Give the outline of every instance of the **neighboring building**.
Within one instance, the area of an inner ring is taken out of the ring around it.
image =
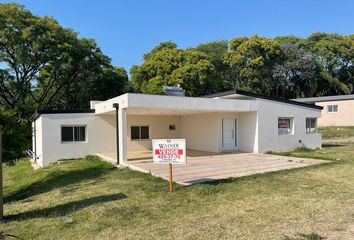
[[[151,139],[163,139],[182,138],[186,139],[187,149],[211,152],[230,152],[237,151],[258,153],[258,152],[290,150],[299,147],[317,148],[321,147],[321,135],[317,133],[317,119],[321,114],[322,107],[289,100],[283,100],[263,95],[242,91],[233,90],[202,97],[166,96],[128,93],[102,102],[91,102],[91,110],[77,111],[38,111],[33,120],[33,148],[37,165],[45,166],[60,159],[78,158],[90,155],[109,153],[118,153],[120,164],[127,164],[128,152],[141,151],[151,150]],[[118,133],[118,142],[115,138]]]
[[[310,98],[294,99],[294,100],[299,102],[311,104],[315,104],[323,107],[323,110],[321,116],[318,120],[318,127],[333,126],[354,126],[354,95],[339,95],[335,96],[314,97]]]

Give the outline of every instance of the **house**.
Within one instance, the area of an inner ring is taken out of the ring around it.
[[[338,96],[333,96],[315,97],[309,98],[293,99],[299,102],[311,104],[315,104],[323,107],[323,110],[321,116],[318,120],[318,127],[335,126],[354,126],[354,95],[336,95]]]
[[[60,159],[80,158],[89,155],[111,155],[118,163],[123,165],[127,164],[129,154],[136,152],[146,152],[150,157],[151,139],[166,139],[181,138],[186,139],[187,149],[213,153],[238,151],[256,153],[270,151],[281,151],[293,149],[298,147],[317,148],[321,147],[321,135],[317,133],[317,119],[321,114],[322,107],[314,105],[288,100],[284,100],[240,90],[232,90],[202,97],[194,97],[154,95],[127,93],[105,101],[91,101],[91,110],[71,111],[38,111],[33,120],[33,146],[34,158],[39,166],[46,166]]]

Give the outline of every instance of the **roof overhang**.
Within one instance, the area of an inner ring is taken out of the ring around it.
[[[274,97],[262,94],[255,93],[247,91],[241,90],[230,90],[222,92],[204,96],[206,98],[213,98],[234,99],[261,99],[288,104],[300,106],[308,108],[314,108],[312,109],[322,110],[323,108],[322,106],[318,106],[314,104],[291,100]]]
[[[134,108],[138,113],[145,109],[145,112],[155,113],[159,115],[169,113],[172,115],[179,115],[200,113],[213,112],[243,112],[258,111],[258,105],[257,101],[251,100],[220,99],[205,98],[197,97],[181,97],[158,95],[138,94],[128,93],[95,105],[96,114],[105,114],[114,112],[113,103],[118,103],[120,108],[126,108],[128,112],[134,113]]]

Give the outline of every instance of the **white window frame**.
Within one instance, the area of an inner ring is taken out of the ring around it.
[[[330,113],[337,113],[338,111],[338,105],[327,105],[327,112]]]
[[[278,136],[283,136],[294,135],[294,118],[292,117],[278,117],[277,121],[278,127],[277,125],[278,132]],[[289,128],[288,128],[285,130],[285,128],[279,128],[279,121],[281,120],[289,120]],[[280,131],[278,130],[281,130],[280,129],[285,131]]]
[[[317,133],[317,118],[313,117],[307,117],[305,120],[305,128],[306,134],[313,134]],[[310,120],[315,120],[315,124],[314,131],[310,129],[314,129],[311,126],[311,122],[309,127],[308,125],[309,121],[312,121]]]
[[[147,141],[151,140],[150,133],[150,126],[148,125],[131,125],[130,128],[130,140],[133,141]],[[141,127],[148,127],[148,131],[149,137],[148,139],[141,139]],[[133,139],[132,137],[132,133],[131,131],[132,127],[139,127],[139,139]]]
[[[87,125],[73,125],[67,124],[69,125],[60,125],[60,140],[62,144],[66,144],[79,143],[87,143],[88,141],[88,136]],[[64,127],[71,127],[73,130],[73,140],[71,141],[63,141],[62,138],[62,128]],[[83,141],[76,141],[75,138],[75,127],[84,127],[85,129],[85,140]]]

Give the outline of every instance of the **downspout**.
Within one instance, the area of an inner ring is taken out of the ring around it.
[[[116,109],[116,161],[118,166],[120,164],[119,159],[119,127],[118,120],[119,116],[118,118],[119,105],[118,103],[114,103],[112,107]]]

